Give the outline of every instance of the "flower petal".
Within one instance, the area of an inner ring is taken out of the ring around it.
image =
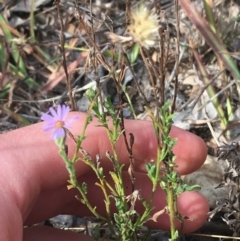
[[[59,119],[58,114],[54,109],[53,107],[50,107],[49,110],[51,113],[55,120],[56,121]]]
[[[65,120],[64,126],[65,128],[70,130],[72,128],[71,123],[77,120],[78,118],[79,120],[79,116],[75,116],[73,117],[72,117],[66,121]]]
[[[58,105],[57,107],[57,111],[58,119],[62,121],[63,120],[62,117],[62,113],[64,109],[64,105]]]
[[[63,118],[60,120],[64,121],[66,118],[70,110],[70,107],[65,105],[63,105],[62,114],[61,118]]]
[[[52,139],[58,139],[65,136],[65,132],[63,128],[59,128],[55,130],[52,134]]]
[[[41,117],[41,120],[46,121],[54,121],[54,119],[51,115],[44,113],[43,113]]]
[[[71,123],[79,119],[79,116],[74,116],[72,117],[66,121],[67,125],[69,123]]]
[[[52,130],[56,129],[55,128],[55,123],[51,122],[53,123],[47,123],[44,125],[42,127],[45,132]]]

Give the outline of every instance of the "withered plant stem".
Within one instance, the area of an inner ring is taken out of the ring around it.
[[[178,6],[178,2],[179,1],[175,0],[175,9],[176,27],[177,36],[176,41],[177,39],[176,45],[175,60],[176,64],[175,79],[174,94],[172,103],[171,108],[171,113],[175,113],[174,112],[176,108],[176,101],[178,90],[178,76],[179,62],[179,58],[180,48],[179,50],[180,42],[180,30],[179,15]]]
[[[144,52],[143,48],[140,45],[139,47],[142,58],[144,62],[144,64],[147,69],[148,73],[150,77],[150,79],[152,86],[154,94],[154,97],[157,98],[157,95],[155,82],[153,77],[152,72],[150,68],[149,64]]]
[[[67,86],[69,93],[69,98],[71,105],[72,110],[76,110],[75,99],[74,101],[73,93],[71,85],[71,82],[67,67],[65,52],[65,47],[64,49],[65,41],[64,30],[62,16],[61,18],[60,5],[60,0],[56,0],[56,5],[57,9],[58,17],[60,24],[60,33],[59,37],[60,41],[60,49],[62,54],[63,62],[62,60],[64,70],[66,77]]]

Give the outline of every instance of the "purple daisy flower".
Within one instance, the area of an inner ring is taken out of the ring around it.
[[[57,108],[57,110],[54,110],[54,108],[50,107],[49,110],[51,114],[51,115],[44,113],[42,114],[41,119],[42,120],[47,122],[43,125],[43,130],[47,132],[48,131],[53,131],[51,138],[54,139],[58,139],[64,137],[65,137],[66,133],[65,129],[71,129],[70,123],[78,119],[78,116],[75,116],[66,121],[67,116],[70,110],[70,107],[65,105],[58,105]]]

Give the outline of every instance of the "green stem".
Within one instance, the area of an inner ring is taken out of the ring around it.
[[[133,106],[132,103],[131,99],[129,95],[126,90],[126,86],[122,86],[124,85],[120,86],[122,87],[122,91],[123,91],[127,99],[131,112],[135,120],[137,120],[137,117]]]
[[[76,144],[77,144],[76,147],[73,158],[72,157],[72,162],[74,163],[79,159],[78,154],[79,156],[79,151],[83,140],[85,139],[85,135],[87,127],[91,120],[91,114],[90,114],[93,108],[95,101],[96,97],[97,99],[97,94],[96,96],[91,103],[88,109],[87,114],[86,120],[85,120],[81,136],[79,136],[79,137]]]
[[[167,199],[168,209],[169,213],[170,223],[171,239],[172,241],[176,239],[174,238],[173,240],[173,238],[175,235],[176,230],[175,225],[175,212],[176,214],[175,205],[174,196],[175,196],[173,192],[172,185],[171,183],[168,184]]]
[[[112,191],[114,189],[109,185],[111,184],[107,183],[105,179],[101,177],[98,170],[94,164],[90,161],[87,159],[83,159],[83,162],[91,167],[92,169],[95,173],[97,177],[100,182],[100,185],[97,185],[102,189],[104,196],[105,203],[106,209],[106,211],[109,218],[110,216],[110,201],[109,197],[107,193],[106,186],[110,187]]]
[[[95,216],[105,221],[109,221],[104,217],[102,216],[96,211],[96,207],[93,207],[89,202],[84,190],[83,189],[79,184],[76,177],[76,170],[71,160],[69,160],[64,147],[64,141],[63,144],[60,146],[59,144],[60,151],[61,152],[59,152],[63,159],[65,163],[67,171],[68,171],[70,179],[69,182],[71,184],[70,188],[76,188],[79,192],[81,195],[83,200],[82,201]]]

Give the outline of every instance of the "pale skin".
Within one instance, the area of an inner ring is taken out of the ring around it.
[[[58,214],[73,214],[81,216],[91,215],[85,206],[75,199],[76,190],[66,190],[68,174],[58,152],[57,146],[50,138],[50,134],[42,131],[43,122],[0,135],[0,191],[1,195],[0,202],[0,225],[1,229],[0,236],[0,241],[36,241],[40,240],[49,241],[57,240],[62,241],[66,240],[70,241],[91,240],[86,236],[71,232],[44,227],[35,227],[23,229],[23,225],[27,225],[40,222]],[[155,158],[156,144],[151,122],[147,121],[135,121],[129,120],[124,123],[128,133],[133,133],[135,137],[135,143],[133,149],[133,153],[135,161],[136,179],[135,188],[141,190],[142,197],[147,197],[151,191],[151,185],[145,172],[145,163]],[[179,139],[173,151],[177,157],[176,161],[178,166],[177,171],[181,174],[191,173],[202,165],[206,156],[206,148],[204,142],[196,136],[173,126],[171,136]],[[202,226],[206,219],[209,207],[205,198],[195,192],[187,192],[180,196],[178,202],[179,211],[184,215],[189,217],[194,221],[186,221],[184,232],[191,232]],[[88,151],[93,159],[99,153],[102,157],[102,165],[107,174],[111,167],[111,163],[105,157],[106,150],[110,150],[110,145],[104,129],[96,126],[98,123],[95,119],[89,126],[86,133],[87,137],[83,144],[84,149]],[[88,183],[89,197],[93,205],[97,205],[97,210],[104,216],[104,205],[100,190],[95,184],[96,180],[90,169],[80,161],[76,166],[80,183],[84,181]],[[124,141],[120,138],[118,145],[119,161],[127,167],[129,162],[127,152],[124,147]],[[83,113],[70,113],[69,116],[79,114],[79,120],[73,123],[72,133],[77,136],[82,129],[85,118]],[[160,187],[154,200],[155,212],[161,210],[165,205],[165,198]],[[166,216],[160,216],[156,222],[150,221],[148,225],[155,228],[169,229],[169,224]],[[126,194],[131,194],[131,182],[126,171],[124,177]],[[68,137],[69,155],[71,156],[74,150],[74,142]],[[141,213],[142,206],[139,201],[136,207]]]

